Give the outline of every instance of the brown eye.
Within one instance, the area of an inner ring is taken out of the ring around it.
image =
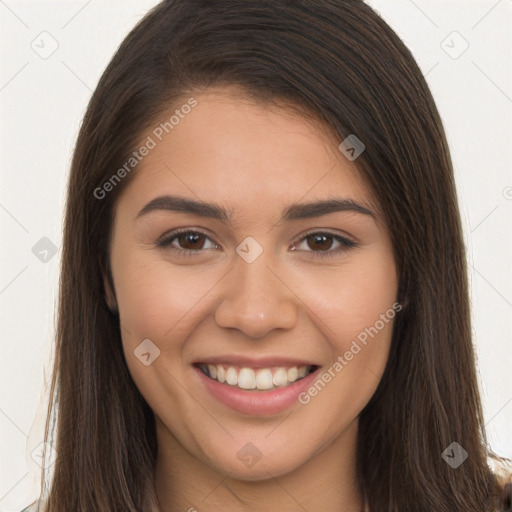
[[[197,231],[185,230],[183,231],[175,232],[165,236],[157,242],[158,247],[168,248],[185,253],[193,253],[193,251],[200,251],[208,249],[217,249],[220,247],[213,242],[209,236]]]
[[[338,255],[352,248],[360,246],[359,244],[348,239],[342,236],[325,232],[313,232],[305,235],[298,243],[293,246],[292,250],[303,252],[310,253],[315,257],[333,256]]]
[[[307,236],[307,240],[308,240],[307,244],[310,249],[315,250],[324,251],[328,250],[332,247],[333,243],[333,236],[325,234],[315,234]]]
[[[180,249],[193,250],[198,250],[203,248],[205,241],[206,237],[199,233],[195,233],[191,232],[189,233],[184,233],[177,236],[174,238],[178,241]]]

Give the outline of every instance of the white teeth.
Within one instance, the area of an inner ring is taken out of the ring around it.
[[[261,369],[257,371],[256,378],[256,385],[257,389],[264,390],[272,389],[273,387],[272,373],[270,369]]]
[[[247,368],[242,368],[238,376],[238,387],[245,389],[256,389],[256,379],[254,370]]]
[[[208,370],[211,377],[215,379],[217,376],[217,370],[216,366],[209,364],[208,365]]]
[[[236,386],[238,382],[238,375],[236,369],[233,367],[229,367],[227,371],[226,372],[226,382],[232,386]]]
[[[308,367],[304,365],[299,367],[295,366],[291,367],[280,367],[272,369],[268,368],[263,368],[255,370],[248,367],[237,368],[232,366],[226,367],[220,364],[216,365],[209,364],[207,365],[202,365],[203,370],[212,378],[221,383],[226,383],[232,386],[236,386],[242,389],[249,390],[268,390],[287,386],[296,381],[306,376],[308,372]]]
[[[297,367],[293,367],[287,370],[287,380],[291,382],[297,380],[298,376],[298,371]]]
[[[279,387],[284,386],[288,383],[286,370],[283,368],[278,368],[274,374],[273,377],[273,382],[275,386]]]

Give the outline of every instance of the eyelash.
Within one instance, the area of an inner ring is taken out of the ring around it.
[[[314,231],[307,232],[294,247],[313,235],[325,235],[332,238],[343,246],[333,250],[329,249],[322,251],[302,251],[312,253],[315,257],[322,258],[331,257],[349,249],[358,247],[359,244],[342,236],[327,232],[312,230]],[[218,247],[218,246],[207,234],[200,231],[187,229],[180,230],[177,230],[161,238],[157,243],[157,247],[170,248],[177,253],[179,253],[184,256],[194,256],[203,251],[204,250],[183,249],[171,247],[171,243],[180,235],[185,234],[192,234],[204,236],[209,239]]]

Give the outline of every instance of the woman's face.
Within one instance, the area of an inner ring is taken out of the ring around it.
[[[137,166],[136,174],[118,200],[111,246],[111,264],[126,360],[134,382],[156,415],[159,443],[186,463],[230,474],[234,479],[257,480],[284,474],[302,466],[330,445],[329,450],[353,450],[359,414],[374,393],[386,364],[396,310],[397,277],[389,236],[368,190],[351,162],[337,149],[338,143],[326,130],[284,110],[270,108],[244,98],[233,89],[213,89],[194,96],[196,106],[180,110],[179,121],[166,131],[157,125],[141,139],[150,148]],[[174,111],[161,119],[167,121]]]

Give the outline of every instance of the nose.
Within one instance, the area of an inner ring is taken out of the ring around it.
[[[255,262],[247,263],[241,258],[237,258],[234,263],[235,267],[229,276],[222,302],[218,306],[215,313],[216,323],[221,327],[240,330],[246,336],[253,339],[262,338],[274,329],[291,329],[297,324],[298,314],[298,306],[295,294],[280,276],[278,271],[271,268],[262,254]]]

